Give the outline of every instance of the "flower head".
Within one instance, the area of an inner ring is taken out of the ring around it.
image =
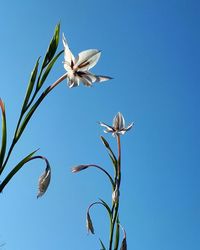
[[[39,185],[38,189],[39,189],[38,193],[37,198],[41,197],[46,191],[49,185],[51,177],[51,170],[49,164],[48,164],[46,168],[44,173],[40,176],[39,181]]]
[[[125,121],[123,116],[119,111],[116,116],[115,116],[113,120],[113,124],[114,125],[110,126],[102,122],[100,122],[100,125],[106,128],[104,131],[106,133],[112,133],[113,137],[114,136],[117,134],[122,134],[122,136],[126,132],[132,128],[133,124],[134,123],[132,123],[126,127],[125,126]]]
[[[91,49],[80,52],[76,58],[74,56],[69,48],[68,44],[64,35],[63,33],[63,40],[62,38],[64,49],[64,67],[67,72],[68,85],[70,88],[79,86],[80,82],[81,82],[86,86],[91,86],[95,82],[102,82],[113,78],[106,76],[95,75],[93,74],[88,70],[90,69],[96,65],[100,57],[101,53],[100,51],[95,49]]]

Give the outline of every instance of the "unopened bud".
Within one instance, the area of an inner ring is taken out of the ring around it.
[[[88,233],[91,232],[93,234],[94,234],[94,230],[91,218],[88,210],[86,218],[86,225]]]
[[[120,250],[127,250],[127,243],[126,238],[123,238],[122,244]]]
[[[39,181],[39,186],[38,184],[39,188],[38,186],[39,190],[38,193],[37,198],[41,197],[46,191],[49,185],[51,177],[51,170],[49,164],[48,164],[46,168],[44,173],[40,176]]]
[[[102,141],[106,148],[110,148],[110,145],[109,144],[103,136],[100,137]]]
[[[87,166],[89,165],[78,165],[80,166],[76,166],[71,169],[72,174],[73,173],[76,173],[81,171],[89,167]]]
[[[112,194],[112,199],[114,203],[118,203],[119,199],[119,190],[117,186],[116,187]]]
[[[122,242],[120,250],[127,250],[127,245],[126,236],[126,232],[122,226],[120,224],[121,229],[122,228],[124,236]]]

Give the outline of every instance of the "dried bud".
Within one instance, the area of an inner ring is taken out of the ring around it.
[[[124,236],[122,242],[120,250],[127,250],[127,244],[126,237],[126,233],[123,227],[120,225],[121,229],[122,228]]]
[[[127,250],[127,246],[126,237],[124,237],[122,243],[120,250]]]
[[[49,163],[47,161],[47,166],[44,173],[40,176],[39,181],[39,189],[38,193],[37,198],[41,197],[46,191],[49,185],[51,177],[51,171]]]
[[[78,165],[80,166],[73,167],[71,170],[72,173],[76,173],[81,171],[89,167],[87,166],[89,165]]]
[[[112,194],[112,199],[114,203],[118,203],[119,199],[119,190],[117,185],[116,187]]]
[[[94,230],[91,218],[88,210],[86,218],[86,225],[88,233],[91,232],[93,234],[94,234]]]

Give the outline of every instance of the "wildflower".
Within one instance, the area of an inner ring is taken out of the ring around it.
[[[113,126],[110,126],[102,122],[100,122],[100,125],[106,128],[107,129],[103,131],[106,133],[112,133],[113,136],[117,134],[122,134],[122,136],[126,132],[132,128],[133,124],[134,123],[132,123],[126,127],[125,126],[125,121],[123,116],[119,111],[115,117],[114,116],[113,122]]]
[[[86,86],[91,86],[95,82],[101,82],[106,81],[113,78],[106,76],[94,75],[88,70],[90,69],[96,65],[100,57],[101,53],[99,50],[93,49],[86,50],[79,53],[77,58],[75,58],[68,46],[68,45],[65,37],[63,33],[63,40],[62,38],[64,49],[64,67],[67,72],[68,85],[70,88],[79,86],[80,82],[81,82]]]
[[[88,233],[91,232],[93,234],[94,234],[94,230],[91,218],[88,210],[87,212],[86,221],[86,225]]]
[[[41,197],[46,191],[49,185],[51,177],[51,170],[49,164],[48,164],[46,168],[44,173],[40,176],[39,181],[39,189],[38,193],[37,198]]]

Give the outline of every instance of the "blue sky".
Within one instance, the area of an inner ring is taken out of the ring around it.
[[[110,187],[105,177],[94,170],[86,171],[77,175],[71,175],[70,167],[83,163],[98,163],[112,173],[112,167],[99,137],[104,134],[97,121],[111,123],[114,116],[118,111],[122,112],[127,123],[134,121],[135,127],[122,138],[122,178],[120,215],[121,221],[127,232],[128,250],[198,250],[200,246],[200,190],[199,186],[200,170],[199,166],[200,160],[199,112],[200,102],[199,94],[200,20],[200,2],[193,0],[174,0],[162,1],[154,0],[120,1],[108,0],[94,1],[90,0],[24,1],[1,1],[0,16],[0,35],[1,39],[0,54],[0,96],[6,103],[9,133],[8,141],[11,140],[30,73],[37,58],[44,54],[56,24],[61,21],[61,32],[65,33],[74,55],[85,49],[94,48],[102,50],[102,57],[92,72],[113,76],[114,80],[87,88],[82,85],[78,88],[69,89],[64,81],[48,96],[32,119],[19,144],[15,149],[6,169],[5,174],[24,156],[39,147],[39,153],[47,157],[52,165],[52,179],[51,184],[45,196],[38,200],[36,198],[38,178],[45,167],[39,160],[26,165],[13,179],[1,195],[1,219],[0,242],[5,243],[2,249],[11,250],[100,249],[98,238],[107,241],[109,226],[105,212],[98,208],[92,210],[96,236],[88,236],[85,229],[85,212],[88,205],[100,197],[110,202]],[[52,83],[65,72],[60,58],[47,81],[46,86]],[[108,135],[105,136],[116,151],[115,139]],[[62,49],[61,41],[58,49]]]

